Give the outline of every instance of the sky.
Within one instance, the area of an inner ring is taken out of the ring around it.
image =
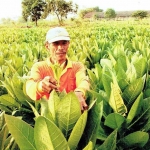
[[[98,6],[99,8],[104,10],[104,11],[109,8],[111,8],[115,10],[116,11],[128,11],[133,10],[131,11],[138,10],[150,10],[150,0],[72,0],[74,4],[75,3],[78,4],[79,8],[80,9],[84,9]],[[0,0],[0,19],[5,18],[17,19],[17,18],[21,16],[21,10],[22,12],[21,4],[22,0]]]

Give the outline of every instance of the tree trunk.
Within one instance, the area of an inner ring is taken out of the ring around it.
[[[35,22],[36,28],[37,26],[37,19],[36,17]]]
[[[58,19],[59,25],[62,25],[63,23],[61,17],[58,16],[60,15],[56,13],[56,15]]]

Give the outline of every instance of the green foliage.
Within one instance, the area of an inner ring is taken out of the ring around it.
[[[80,18],[82,18],[83,19],[86,14],[90,12],[103,12],[103,10],[98,7],[91,7],[93,8],[89,8],[82,10],[84,9],[80,10],[79,14]]]
[[[116,17],[116,13],[114,9],[109,8],[109,10],[108,8],[105,12],[105,18],[115,18]]]
[[[60,101],[58,106],[57,107],[48,105],[49,101],[47,101],[47,105],[43,105],[41,103],[41,111],[44,111],[44,113],[41,112],[36,116],[34,129],[28,124],[22,120],[16,117],[9,115],[5,115],[7,126],[11,134],[14,138],[18,145],[20,149],[35,149],[39,150],[44,148],[45,149],[59,150],[60,149],[72,149],[70,150],[76,149],[81,138],[83,134],[86,124],[87,120],[88,112],[86,111],[81,114],[80,105],[78,100],[76,96],[73,92],[69,92],[71,93],[65,95]],[[49,114],[50,113],[55,109],[56,119],[58,123],[55,122],[53,118],[48,118],[43,114],[47,113],[47,110],[50,110]],[[52,92],[53,98],[56,93],[57,92]],[[33,106],[32,108],[35,113],[35,109]],[[43,103],[43,100],[40,102]],[[42,108],[45,107],[46,106],[46,108]]]
[[[92,150],[97,149],[119,149],[123,150],[128,149],[138,149],[149,150],[150,144],[149,134],[150,132],[150,99],[149,95],[150,83],[150,53],[149,49],[150,33],[148,22],[141,21],[142,26],[135,22],[127,22],[121,22],[117,23],[113,21],[105,22],[79,24],[72,27],[66,26],[69,32],[72,40],[70,44],[70,48],[68,52],[70,59],[83,62],[86,65],[91,85],[91,89],[87,94],[87,102],[89,106],[88,114],[79,114],[80,108],[76,116],[72,110],[78,111],[74,108],[79,108],[78,101],[74,102],[75,98],[72,94],[68,95],[65,93],[58,94],[53,91],[49,101],[44,100],[33,102],[27,97],[24,88],[26,80],[30,72],[29,71],[33,63],[44,59],[48,56],[44,48],[45,33],[50,26],[42,24],[42,28],[21,29],[17,28],[4,28],[0,29],[1,34],[0,41],[0,85],[5,91],[0,97],[0,112],[5,112],[7,117],[11,116],[10,120],[19,119],[19,127],[12,124],[16,122],[9,122],[10,130],[8,129],[5,121],[1,121],[0,130],[0,142],[4,150],[8,148],[14,150],[17,146],[15,139],[16,134],[10,134],[12,129],[18,127],[23,133],[19,135],[26,137],[26,132],[20,129],[25,126],[28,131],[27,123],[34,131],[36,126],[38,131],[35,132],[41,137],[36,136],[36,143],[39,144],[36,148],[40,146],[40,141],[46,137],[50,138],[50,134],[56,130],[58,135],[64,135],[59,139],[67,141],[66,147],[70,146],[77,149],[88,149]],[[42,132],[40,122],[44,124],[43,128],[45,133],[41,136]],[[65,115],[60,113],[65,109]],[[53,131],[47,126],[48,125],[52,126]],[[75,115],[75,120],[71,117]],[[48,143],[53,141],[48,139]],[[57,144],[55,140],[53,145]],[[47,148],[46,142],[44,144]]]
[[[22,3],[22,12],[23,18],[27,21],[28,21],[28,17],[31,17],[31,20],[34,21],[35,21],[37,27],[37,21],[41,18],[42,14],[42,13],[44,10],[46,3],[42,0],[23,0]]]
[[[132,14],[132,18],[133,17],[137,18],[142,19],[148,16],[148,12],[146,11],[139,10],[135,12]]]
[[[76,3],[74,6],[72,1],[67,2],[64,0],[56,0],[50,1],[52,0],[47,0],[47,5],[44,12],[43,16],[47,17],[50,13],[53,14],[55,14],[58,20],[60,25],[64,24],[63,23],[63,19],[68,17],[66,16],[70,13],[77,13],[78,6]]]

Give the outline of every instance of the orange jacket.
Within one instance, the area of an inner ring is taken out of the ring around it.
[[[60,79],[60,86],[59,90],[61,91],[65,90],[67,93],[71,91],[81,91],[85,95],[86,90],[90,89],[89,88],[89,82],[85,72],[85,68],[83,64],[79,62],[76,62],[68,60],[68,62],[66,68],[62,71]],[[30,77],[28,81],[26,83],[26,92],[29,97],[34,100],[38,100],[43,97],[47,99],[49,98],[49,93],[40,91],[37,90],[38,82],[42,80],[43,78],[47,76],[51,76],[54,77],[54,75],[51,67],[50,66],[51,63],[48,58],[47,60],[35,63],[31,69]]]

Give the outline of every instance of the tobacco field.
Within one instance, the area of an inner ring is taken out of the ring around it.
[[[35,62],[43,60],[49,55],[44,47],[45,37],[46,33],[50,27],[16,28],[0,28],[0,149],[3,150],[128,150],[150,150],[150,58],[150,24],[146,21],[137,21],[131,22],[123,21],[119,22],[113,21],[106,21],[104,22],[88,22],[78,26],[66,26],[71,38],[68,54],[70,59],[83,62],[86,67],[91,86],[90,90],[86,94],[87,102],[89,109],[82,114],[80,110],[80,105],[76,97],[73,92],[67,94],[63,92],[60,94],[54,91],[51,94],[50,100],[46,101],[42,99],[36,102],[32,101],[26,94],[25,89],[25,83],[29,76],[31,67]]]

